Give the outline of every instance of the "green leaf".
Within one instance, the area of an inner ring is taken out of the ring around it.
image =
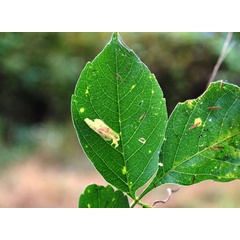
[[[167,118],[166,104],[161,90],[154,76],[144,64],[140,60],[133,51],[126,47],[119,38],[118,34],[114,33],[111,40],[104,49],[93,61],[88,63],[82,72],[76,86],[74,94],[72,97],[72,117],[77,134],[81,144],[85,152],[96,168],[108,182],[125,192],[133,198],[135,198],[135,192],[142,186],[156,173],[158,166],[158,158],[161,145],[163,141]]]
[[[231,84],[225,83],[219,81],[211,84],[205,93],[196,100],[189,100],[183,103],[179,103],[172,113],[167,124],[166,134],[166,138],[161,151],[159,162],[159,169],[156,176],[152,182],[142,195],[142,196],[155,187],[167,183],[173,183],[183,185],[191,185],[206,180],[212,180],[221,182],[225,182],[240,178],[240,91],[239,87]]]
[[[109,185],[105,187],[103,186],[98,186],[95,184],[91,184],[93,185],[89,185],[85,190],[83,195],[82,193],[79,199],[79,208],[129,208],[129,205],[127,197],[119,190],[116,191]]]

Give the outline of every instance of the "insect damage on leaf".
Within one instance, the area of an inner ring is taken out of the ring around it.
[[[105,140],[107,141],[111,141],[112,139],[112,144],[110,145],[114,144],[116,149],[119,145],[118,142],[120,139],[119,134],[114,131],[101,120],[100,119],[96,119],[93,121],[88,118],[85,118],[84,120],[88,126],[98,134]]]
[[[190,126],[189,129],[190,130],[191,130],[199,126],[201,126],[202,122],[201,118],[196,118],[194,122],[194,125]]]
[[[220,110],[222,108],[219,106],[211,106],[213,107],[208,107],[208,110]]]

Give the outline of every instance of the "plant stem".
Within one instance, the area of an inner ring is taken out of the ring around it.
[[[134,208],[135,205],[138,204],[138,199],[134,200],[134,201],[131,205],[131,206],[129,207]]]
[[[213,82],[214,79],[222,63],[229,52],[229,49],[228,49],[232,36],[232,32],[229,32],[225,41],[223,47],[221,51],[221,53],[215,66],[214,67],[213,71],[209,80],[207,86],[212,82]]]
[[[132,203],[131,208],[132,208],[137,204],[138,204],[144,208],[153,208],[147,204],[146,204],[142,202],[138,200],[140,199],[137,199]]]

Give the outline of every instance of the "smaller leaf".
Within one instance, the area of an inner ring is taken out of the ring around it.
[[[183,103],[179,103],[174,110],[171,115],[168,122],[165,137],[165,141],[161,150],[159,161],[159,169],[151,184],[147,187],[141,195],[141,197],[154,188],[163,184],[170,183],[184,185],[190,185],[198,183],[205,180],[212,180],[220,182],[225,182],[240,179],[240,88],[235,85],[227,83],[223,83],[219,81],[211,84],[204,94],[194,100],[188,100]]]
[[[99,186],[95,184],[91,184],[93,185],[89,185],[85,190],[83,195],[82,193],[79,200],[79,208],[129,208],[128,198],[124,195],[122,191],[118,190],[116,191],[109,185],[105,187],[103,186]]]

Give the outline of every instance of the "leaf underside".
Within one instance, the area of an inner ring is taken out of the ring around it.
[[[183,185],[191,185],[206,180],[212,180],[222,182],[226,182],[240,178],[240,88],[237,86],[220,81],[212,83],[204,94],[195,100],[189,100],[183,103],[178,104],[170,116],[167,126],[165,140],[161,150],[159,161],[159,168],[156,176],[148,187],[143,193],[142,196],[154,188],[167,183],[171,183]]]
[[[104,49],[93,61],[88,63],[82,72],[76,86],[74,94],[72,97],[72,117],[77,134],[81,144],[85,152],[96,168],[106,180],[111,184],[125,192],[133,198],[135,198],[135,192],[149,180],[156,172],[158,168],[158,158],[161,145],[163,141],[167,118],[166,104],[161,90],[154,76],[133,52],[122,43],[117,33],[114,33],[111,40]]]

